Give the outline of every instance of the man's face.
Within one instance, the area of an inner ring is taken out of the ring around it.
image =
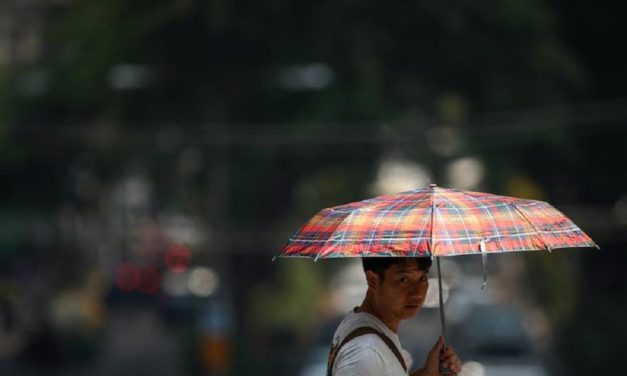
[[[392,316],[400,320],[408,319],[414,316],[422,306],[425,300],[429,284],[428,281],[428,272],[420,270],[416,264],[412,262],[407,262],[403,264],[394,264],[387,269],[383,279],[374,273],[369,271],[376,279],[378,288],[374,292],[380,308],[385,310],[387,315]]]

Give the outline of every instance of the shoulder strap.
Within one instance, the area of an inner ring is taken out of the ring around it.
[[[336,357],[342,347],[347,343],[357,337],[367,334],[375,334],[381,338],[394,354],[405,371],[407,371],[407,367],[401,353],[391,339],[378,330],[368,326],[364,326],[356,329],[347,335],[342,342],[338,345],[331,347],[328,358],[327,372],[327,376],[332,376],[332,371]]]

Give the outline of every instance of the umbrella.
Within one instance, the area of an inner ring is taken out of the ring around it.
[[[484,275],[484,287],[486,276],[486,256],[491,253],[540,250],[551,251],[558,248],[589,247],[598,247],[591,238],[562,213],[546,202],[485,193],[442,188],[432,184],[428,187],[391,195],[386,195],[321,210],[302,226],[288,241],[275,257],[308,257],[313,259],[347,257],[435,257],[437,262],[442,332],[445,337],[446,332],[443,305],[439,257],[472,254],[483,255]]]

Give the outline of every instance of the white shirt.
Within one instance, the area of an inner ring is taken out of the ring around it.
[[[407,374],[394,354],[382,339],[377,334],[367,334],[357,337],[346,343],[337,354],[333,368],[333,376],[398,376]],[[409,369],[411,365],[411,356],[401,346],[398,336],[376,317],[368,313],[351,311],[341,322],[335,332],[333,339],[333,345],[339,345],[346,336],[359,327],[368,326],[378,330],[388,337],[396,346],[403,356]]]

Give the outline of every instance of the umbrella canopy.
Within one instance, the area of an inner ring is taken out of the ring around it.
[[[546,202],[468,191],[440,188],[433,184],[428,187],[392,195],[387,195],[322,210],[304,224],[279,252],[278,257],[309,257],[314,258],[353,257],[437,257],[480,253],[484,254],[506,252],[578,247],[599,247],[589,237],[566,216]]]

